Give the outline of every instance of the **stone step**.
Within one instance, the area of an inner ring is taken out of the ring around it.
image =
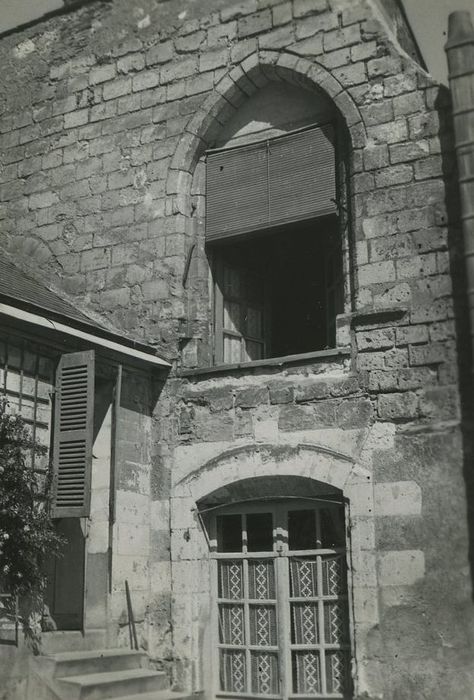
[[[103,649],[107,644],[107,635],[106,630],[100,629],[86,632],[76,631],[54,631],[42,633],[41,642],[41,653],[46,654],[69,651],[79,651]]]
[[[166,673],[143,669],[130,669],[128,670],[86,674],[57,679],[57,685],[63,695],[64,700],[101,700],[105,698],[122,698],[128,695],[137,695],[154,691],[165,690],[168,684]]]
[[[104,649],[80,651],[69,651],[38,657],[46,672],[52,677],[60,678],[103,672],[120,671],[143,668],[148,660],[144,652],[133,651],[126,648]]]

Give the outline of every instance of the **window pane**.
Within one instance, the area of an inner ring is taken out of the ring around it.
[[[224,363],[239,363],[241,360],[241,342],[240,338],[231,337],[231,336],[224,335]]]
[[[288,516],[288,528],[289,546],[290,550],[297,550],[314,549],[316,546],[316,523],[314,510],[299,510],[297,511],[289,511]]]
[[[241,514],[235,515],[217,516],[217,523],[218,551],[223,552],[238,552],[242,551],[242,539]]]
[[[249,597],[253,599],[258,599],[262,600],[274,599],[276,594],[275,589],[275,580],[274,563],[271,559],[259,560],[254,560],[250,559],[248,565],[249,587]]]
[[[244,607],[241,605],[221,604],[219,607],[219,639],[220,643],[236,646],[243,646],[245,642]]]
[[[256,513],[247,515],[247,541],[248,551],[253,552],[273,551],[273,526],[271,513]]]
[[[274,695],[279,693],[279,683],[278,658],[276,654],[267,652],[261,652],[251,651],[251,675],[252,693],[260,695]]]
[[[224,301],[224,329],[236,332],[240,332],[240,305],[234,302]]]
[[[264,344],[247,340],[245,342],[245,355],[244,360],[249,361],[261,359],[263,358],[263,345]]]
[[[240,291],[240,274],[238,269],[226,266],[224,268],[224,288],[223,293],[226,298],[235,298],[239,297]]]
[[[249,307],[247,309],[246,330],[246,334],[251,337],[259,339],[263,337],[262,328],[262,312],[259,308]]]
[[[219,561],[219,580],[218,593],[219,597],[234,600],[239,600],[243,598],[243,572],[242,561],[236,560],[232,561]]]
[[[309,651],[297,651],[292,653],[293,685],[293,692],[297,694],[304,694],[310,695],[322,693],[321,665],[320,662],[320,656],[317,650]]]
[[[321,546],[325,548],[345,547],[345,535],[344,512],[343,507],[333,507],[331,508],[323,508],[320,512],[321,540]]]
[[[220,650],[220,686],[222,691],[241,693],[245,691],[246,687],[246,667],[245,652],[226,649]]]
[[[249,605],[250,634],[250,640],[252,645],[261,646],[277,646],[277,633],[276,610],[274,605]]]

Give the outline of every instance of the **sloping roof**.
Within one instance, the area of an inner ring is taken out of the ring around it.
[[[105,327],[92,320],[71,304],[43,285],[26,274],[11,262],[0,258],[0,295],[35,307],[51,313],[105,330]]]
[[[105,347],[112,351],[127,355],[139,361],[170,368],[170,363],[157,355],[154,347],[125,336],[123,332],[112,331],[83,313],[70,303],[21,270],[12,262],[4,258],[0,260],[0,313],[31,323]]]

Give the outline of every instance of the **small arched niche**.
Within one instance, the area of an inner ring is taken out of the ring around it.
[[[334,103],[319,88],[309,90],[285,81],[272,81],[250,95],[214,135],[213,148],[206,152],[203,163],[206,173],[203,217],[205,222],[205,250],[212,275],[213,349],[214,364],[238,364],[320,351],[336,347],[336,316],[347,311],[350,304],[347,255],[348,247],[347,204],[345,167],[348,141],[345,125]]]

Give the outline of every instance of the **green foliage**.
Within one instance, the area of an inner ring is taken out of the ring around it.
[[[21,416],[8,414],[6,400],[0,400],[0,591],[28,600],[30,611],[41,611],[47,579],[42,566],[46,557],[58,554],[62,541],[54,530],[49,514],[49,505],[51,489],[51,465],[43,475],[35,473],[31,465],[31,456],[34,451],[37,456],[46,454],[46,448],[33,440],[31,433]]]

